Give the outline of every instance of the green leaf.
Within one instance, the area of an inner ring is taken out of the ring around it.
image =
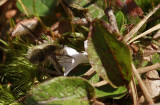
[[[154,53],[156,54],[152,55],[151,61],[153,64],[160,63],[160,57],[159,53]],[[156,69],[159,70],[160,70],[160,69]]]
[[[123,13],[120,11],[119,11],[115,14],[117,22],[117,24],[120,31],[123,25],[124,25],[124,21],[125,19]]]
[[[25,101],[26,103],[26,105],[43,105],[41,104],[50,105],[48,104],[56,105],[60,104],[61,105],[88,105],[90,104],[90,100],[94,97],[95,91],[94,93],[94,88],[85,80],[81,78],[71,77],[59,77],[45,82],[35,87],[31,90],[27,96]]]
[[[140,50],[139,49],[137,53],[132,55],[132,60],[133,62],[136,67],[137,68],[141,67],[143,63],[144,59],[143,58],[143,53],[141,49]]]
[[[21,103],[10,103],[12,104],[8,104],[11,105],[25,105]]]
[[[85,8],[88,8],[90,13],[91,13],[91,15],[93,19],[96,18],[100,18],[104,16],[104,12],[101,8],[96,5],[96,0],[91,1],[89,0],[65,0],[68,4],[71,3],[72,3],[76,4]]]
[[[0,89],[0,95],[1,93],[0,98],[0,105],[8,105],[16,100],[12,93],[11,93],[6,90],[4,90]]]
[[[152,57],[151,61],[153,64],[160,63],[160,55],[158,53],[154,53],[156,54],[152,55]]]
[[[90,77],[88,81],[89,81],[89,83],[93,84],[99,82],[100,78],[98,74],[97,73],[95,74],[94,75]]]
[[[108,84],[100,87],[95,88],[95,97],[98,98],[105,98],[103,97],[108,98],[120,99],[121,98],[125,95],[126,95],[127,92],[127,88],[126,88],[122,86],[118,88],[116,88],[116,89],[112,87]]]
[[[99,8],[100,7],[103,11],[106,7],[105,0],[91,0],[96,2],[96,6],[97,4]]]
[[[27,9],[26,9],[29,14],[30,12],[34,15],[43,16],[50,15],[54,13],[54,10],[56,6],[58,0],[21,0],[23,4]],[[17,4],[18,9],[23,12],[24,12],[24,11],[21,4],[17,1],[16,6]]]
[[[100,76],[105,80],[106,80],[114,87],[116,87],[124,85],[128,85],[131,79],[131,59],[130,52],[126,44],[122,41],[118,41],[116,38],[116,33],[114,34],[113,32],[112,34],[108,31],[106,29],[105,24],[106,26],[105,22],[99,19],[95,19],[92,23],[92,27],[91,25],[90,30],[91,36],[89,33],[88,42],[88,48],[87,50],[89,59],[91,64],[93,68],[98,74]],[[101,23],[102,21],[105,25],[103,25]]]

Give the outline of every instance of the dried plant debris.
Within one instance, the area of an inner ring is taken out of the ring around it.
[[[141,8],[136,4],[134,0],[125,0],[124,3],[124,8],[128,15],[129,13],[129,16],[134,17],[139,17],[137,16],[142,17],[143,17],[143,12]]]
[[[143,80],[148,90],[151,97],[153,98],[159,95],[160,93],[160,78],[158,72],[156,70],[152,70],[154,71],[147,72],[145,77],[147,77]]]
[[[145,74],[143,81],[150,95],[153,99],[158,97],[160,93],[160,81],[158,72],[155,70],[151,71],[150,71]],[[146,101],[144,97],[141,93],[141,92],[138,91],[139,95],[140,95],[139,102],[140,104],[144,105],[148,104]]]
[[[117,32],[118,33],[119,33],[119,29],[118,28],[116,18],[113,12],[113,9],[110,7],[108,7],[104,10],[106,11],[104,11],[108,18],[108,20],[110,24]]]
[[[68,33],[66,32],[71,32],[72,27],[71,26],[71,22],[69,20],[65,19],[66,20],[59,21],[54,24],[51,26],[51,30],[53,31],[55,37],[57,38],[61,38],[63,34]]]
[[[29,30],[34,31],[35,27],[36,28],[38,24],[38,20],[35,18],[31,19],[29,19],[23,20],[18,23],[13,30],[11,37],[15,37],[15,36],[29,34],[28,30],[27,30],[23,27],[27,27]]]
[[[154,34],[153,39],[159,39],[160,37],[160,30],[159,30]]]
[[[7,2],[9,0],[1,0],[0,2],[0,6],[1,6]]]

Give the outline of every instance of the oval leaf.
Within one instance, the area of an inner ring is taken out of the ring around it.
[[[26,103],[26,105],[41,105],[39,104],[47,105],[56,105],[60,104],[63,105],[88,105],[90,104],[90,100],[94,97],[95,91],[94,93],[94,88],[85,80],[81,78],[71,77],[59,77],[45,82],[32,89],[27,96],[25,101]]]
[[[122,27],[124,25],[124,21],[125,19],[123,13],[120,11],[118,11],[115,16],[116,16],[117,24],[120,31]]]
[[[95,97],[98,98],[105,98],[103,97],[108,98],[110,98],[119,99],[126,95],[127,93],[127,88],[126,88],[122,86],[121,86],[118,88],[114,88],[112,87],[108,84],[100,87],[95,88]]]
[[[123,41],[118,41],[116,38],[116,32],[115,34],[113,33],[111,34],[108,30],[107,31],[105,26],[107,25],[105,22],[99,19],[95,19],[92,23],[91,28],[90,26],[90,31],[88,39],[88,46],[87,50],[89,59],[91,64],[94,69],[98,74],[100,76],[105,80],[106,80],[114,87],[116,87],[124,85],[128,85],[131,79],[131,58],[129,49]],[[103,25],[100,23],[103,22]]]

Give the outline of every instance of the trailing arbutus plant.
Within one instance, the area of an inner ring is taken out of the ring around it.
[[[24,58],[28,63],[38,67],[36,73],[37,76],[33,75],[32,87],[26,91],[26,95],[17,99],[11,98],[13,103],[23,102],[27,105],[38,105],[42,104],[45,105],[49,104],[74,105],[108,104],[109,99],[120,102],[118,99],[123,100],[121,104],[125,105],[130,104],[138,105],[142,103],[140,95],[145,98],[146,103],[151,105],[154,104],[153,96],[159,96],[155,95],[152,95],[146,86],[145,82],[143,82],[141,77],[145,75],[145,81],[149,80],[149,74],[146,75],[143,73],[149,73],[151,70],[160,68],[159,63],[156,65],[154,57],[158,55],[158,38],[156,37],[150,46],[146,48],[153,48],[156,53],[152,58],[145,58],[146,54],[144,47],[146,47],[143,43],[146,41],[144,36],[149,35],[154,31],[159,29],[159,24],[150,28],[147,21],[160,7],[160,5],[156,6],[148,15],[144,16],[145,14],[139,5],[141,1],[133,0],[103,0],[99,1],[81,0],[52,0],[48,1],[44,0],[17,0],[17,7],[29,17],[36,15],[37,18],[35,18],[24,20],[18,23],[13,30],[12,34],[12,40],[17,39],[13,37],[21,36],[26,37],[26,34],[31,36],[35,42],[27,47]],[[66,26],[71,26],[72,29],[70,29],[65,33],[58,32],[61,28],[59,24],[65,20],[69,21]],[[39,36],[36,35],[38,25],[42,25],[49,26],[41,32],[39,29]],[[55,26],[53,30],[51,30],[49,25],[46,25],[48,21]],[[51,38],[58,33],[60,37],[56,39],[48,39],[48,36]],[[50,20],[44,21],[50,17],[58,17],[51,22]],[[142,31],[146,28],[144,24],[148,25],[149,30]],[[144,64],[144,59],[152,59]],[[150,66],[146,66],[148,62],[154,64]],[[140,87],[141,92],[137,91],[137,86]],[[5,74],[1,80],[0,76],[1,81],[5,81]],[[43,76],[39,75],[42,73],[47,73]],[[138,65],[135,59],[140,61]],[[19,87],[13,87],[13,90],[20,87],[20,84]],[[130,98],[134,100],[127,102]],[[52,36],[48,35],[49,30]],[[147,37],[150,41],[153,38]],[[39,11],[39,7],[44,10]],[[39,39],[40,36],[44,36],[40,39]],[[10,92],[9,95],[13,96]],[[33,7],[29,5],[33,4]],[[128,96],[132,95],[132,98]],[[153,19],[149,21],[155,20]]]

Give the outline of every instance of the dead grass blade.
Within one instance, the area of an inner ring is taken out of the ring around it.
[[[130,84],[132,93],[133,101],[134,105],[139,105],[138,100],[138,98],[136,86],[134,80],[133,76]]]
[[[109,83],[105,80],[98,82],[94,84],[91,84],[95,87],[99,87],[107,84]]]
[[[147,90],[147,89],[144,84],[141,78],[142,77],[140,77],[138,72],[132,62],[132,70],[134,74],[137,79],[139,85],[143,93],[149,104],[150,105],[154,105],[154,102]]]
[[[143,68],[137,69],[138,73],[141,73],[139,74],[144,73],[154,70],[155,70],[160,68],[160,63],[159,63],[149,66]]]
[[[160,24],[157,25],[151,28],[139,35],[129,41],[128,44],[129,44],[138,39],[149,34],[150,33],[159,29],[160,29]]]
[[[124,41],[128,42],[126,41],[131,40],[129,39],[133,37],[132,36],[138,32],[138,31],[144,24],[149,18],[151,16],[160,8],[160,4],[158,4],[152,11],[139,22],[128,34],[124,37]]]

